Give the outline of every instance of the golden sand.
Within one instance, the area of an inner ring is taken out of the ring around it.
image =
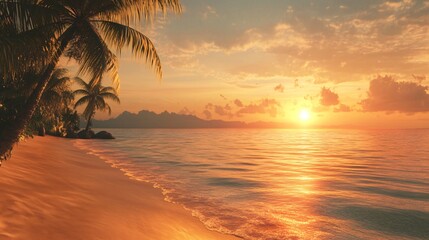
[[[94,156],[85,153],[73,146],[73,140],[51,137],[38,137],[19,144],[15,149],[12,158],[4,163],[0,170],[0,239],[86,239],[125,239],[176,240],[189,239],[236,239],[236,238],[209,230],[188,212],[178,205],[164,201],[160,190],[154,188],[149,184],[129,179],[120,171],[111,167],[100,159]]]

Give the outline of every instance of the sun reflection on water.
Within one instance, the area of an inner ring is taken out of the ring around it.
[[[425,228],[429,223],[429,139],[429,131],[409,132],[392,131],[388,132],[371,131],[309,130],[137,130],[132,133],[120,130],[112,131],[118,138],[106,147],[102,141],[83,144],[92,150],[99,148],[110,150],[99,153],[116,160],[115,164],[139,179],[157,184],[172,201],[182,204],[211,229],[235,234],[250,239],[386,239],[399,240],[405,237],[414,238],[429,235],[429,229]]]

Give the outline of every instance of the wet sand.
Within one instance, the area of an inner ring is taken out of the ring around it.
[[[237,239],[235,237],[208,230],[204,225],[179,205],[165,202],[159,189],[154,189],[150,184],[128,179],[119,169],[114,169],[97,157],[85,153],[73,146],[73,140],[51,137],[37,137],[21,143],[15,148],[12,158],[4,163],[0,170],[0,239],[125,239],[177,240],[188,239],[201,239],[205,240],[216,239]]]

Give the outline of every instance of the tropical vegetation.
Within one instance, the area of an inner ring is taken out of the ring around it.
[[[53,135],[64,136],[67,132],[74,131],[79,124],[79,118],[76,111],[73,108],[72,104],[74,97],[71,87],[71,82],[66,69],[56,69],[51,77],[36,109],[25,131],[23,136],[30,135],[34,132],[38,132],[42,136],[46,131]],[[0,96],[0,131],[4,131],[4,129],[8,127],[8,123],[14,120],[19,112],[24,107],[25,101],[31,93],[31,91],[37,83],[36,81],[38,78],[37,74],[28,71],[19,81],[11,82],[7,82],[1,79]],[[70,121],[64,121],[64,119],[70,119]]]
[[[108,111],[109,115],[111,114],[111,108],[105,100],[109,99],[115,102],[120,103],[116,90],[112,87],[106,87],[102,86],[100,81],[92,81],[87,83],[80,78],[75,78],[76,82],[81,88],[74,91],[73,94],[76,95],[83,95],[80,99],[75,102],[75,108],[86,104],[86,107],[84,108],[83,115],[85,118],[87,123],[86,124],[85,131],[88,131],[91,125],[91,121],[97,110],[104,111]]]
[[[40,103],[61,57],[67,57],[79,63],[79,74],[88,76],[99,81],[106,72],[112,76],[115,87],[119,87],[117,56],[123,48],[128,47],[137,58],[142,58],[153,67],[158,76],[162,76],[160,60],[150,39],[135,28],[143,21],[151,20],[159,12],[170,10],[177,13],[181,11],[181,6],[179,0],[0,0],[0,72],[2,88],[23,88],[30,94],[20,94],[13,98],[1,99],[0,106],[2,113],[0,139],[0,158],[6,158],[15,144],[29,126],[35,112],[40,107]],[[26,78],[29,74],[34,84],[28,84]]]

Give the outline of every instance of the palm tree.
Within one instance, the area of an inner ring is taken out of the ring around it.
[[[6,29],[8,31],[2,31],[0,37],[0,69],[2,76],[8,72],[17,73],[27,60],[29,68],[34,67],[41,72],[41,76],[37,84],[22,110],[6,130],[0,133],[0,159],[10,151],[29,122],[35,110],[61,56],[65,56],[75,59],[80,65],[80,73],[90,75],[92,79],[99,79],[104,72],[110,71],[116,84],[118,84],[116,55],[110,50],[109,46],[115,47],[118,54],[125,47],[130,47],[136,57],[143,58],[154,68],[159,77],[163,77],[159,58],[151,40],[132,26],[138,24],[143,19],[148,20],[153,19],[157,12],[171,10],[177,13],[181,12],[180,0],[13,0],[0,0],[0,30]]]
[[[105,100],[109,99],[118,103],[120,103],[120,99],[118,97],[115,89],[111,87],[103,87],[99,81],[92,81],[88,83],[79,78],[75,78],[76,83],[82,87],[74,91],[73,95],[83,95],[80,99],[75,102],[75,108],[80,106],[86,104],[83,114],[87,121],[85,131],[88,131],[91,125],[91,120],[97,110],[108,111],[109,115],[111,114],[111,109]]]
[[[69,108],[66,108],[64,112],[61,115],[61,120],[63,124],[63,127],[65,132],[65,136],[71,138],[75,135],[75,132],[79,130],[80,120],[79,115],[78,115],[76,110],[73,110]]]
[[[39,131],[44,132],[46,128],[49,130],[55,130],[52,133],[60,134],[61,126],[62,125],[61,116],[71,104],[74,98],[73,93],[71,89],[71,79],[67,76],[68,72],[67,69],[62,68],[60,69],[55,69],[55,70],[46,87],[43,93],[39,103],[37,107],[37,111],[33,115],[33,119],[38,118],[40,121],[31,121],[38,126],[33,126],[40,130]],[[38,83],[33,80],[33,85],[36,85]]]
[[[70,88],[71,88],[71,80],[68,76],[68,70],[63,68],[55,69],[42,95],[40,102],[43,106],[60,109],[64,106],[68,106],[73,100],[73,93]]]
[[[69,77],[67,77],[67,69],[55,69],[55,70],[46,87],[38,104],[36,114],[33,115],[33,118],[37,116],[40,120],[39,123],[40,123],[49,118],[49,115],[59,115],[64,108],[68,107],[73,100],[72,92],[70,88],[71,82]],[[26,101],[38,82],[37,81],[40,76],[32,70],[21,75],[19,81],[11,82],[0,80],[0,102],[4,102],[4,108],[9,108],[15,112],[4,113],[2,117],[6,117],[10,119],[16,118],[17,113],[24,107]],[[1,118],[0,121],[0,133],[4,126],[8,127],[8,122]]]
[[[37,107],[27,128],[27,133],[31,134],[34,130],[57,127],[61,125],[60,117],[67,108],[69,108],[73,100],[73,95],[71,89],[71,80],[67,75],[67,69],[56,69],[50,79]],[[21,80],[13,82],[5,82],[0,79],[0,102],[3,102],[3,106],[0,110],[0,132],[9,126],[8,124],[15,119],[17,114],[23,108],[28,97],[37,84],[37,80],[40,76],[34,72],[27,72],[21,76]]]

